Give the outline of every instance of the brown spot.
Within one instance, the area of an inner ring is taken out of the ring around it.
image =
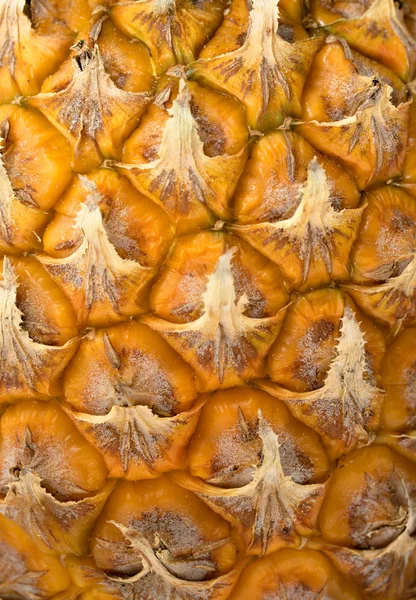
[[[287,24],[283,23],[279,23],[278,29],[277,32],[280,37],[286,41],[292,44],[295,40],[294,32],[293,27]]]
[[[247,36],[247,32],[242,32],[244,33],[239,34],[236,39],[237,43],[240,47],[244,44],[245,41]]]
[[[63,250],[70,249],[76,246],[78,242],[75,240],[67,240],[60,243],[55,246],[55,250],[58,251]]]
[[[316,419],[316,424],[317,430],[323,433],[333,440],[339,440],[343,439],[343,428],[342,426],[343,420],[341,412],[341,407],[338,398],[329,400],[325,398],[320,398],[304,411],[305,416],[313,415]]]
[[[198,132],[200,137],[204,144],[204,153],[210,157],[221,155],[224,153],[225,140],[224,139],[224,132],[220,125],[208,119],[207,117],[196,104],[192,102],[191,105],[191,112],[198,125]]]
[[[238,268],[233,269],[235,291],[237,299],[246,294],[248,301],[244,314],[250,318],[264,318],[274,316],[271,312],[267,310],[267,299],[257,285],[252,273],[239,262]]]
[[[283,470],[286,476],[291,477],[297,484],[308,484],[314,472],[314,466],[313,462],[308,455],[300,451],[291,435],[285,432],[279,432],[279,441],[281,445],[279,451]]]
[[[143,157],[150,162],[158,158],[158,147],[156,146],[150,146],[143,151]]]
[[[28,17],[28,18],[32,23],[32,21],[31,0],[25,0],[25,4],[23,8],[23,14]]]
[[[384,39],[388,39],[388,32],[383,28],[378,26],[376,22],[372,21],[370,21],[368,26],[367,29],[367,35],[371,38],[376,38],[378,37]]]
[[[414,219],[400,211],[398,208],[394,208],[393,215],[390,222],[391,228],[396,232],[400,233],[404,233],[408,229],[415,229],[415,238],[416,236],[415,222]]]
[[[205,6],[205,0],[190,0],[192,5],[197,8],[203,10]]]
[[[64,510],[60,513],[59,518],[59,526],[66,532],[71,532],[73,529],[76,521],[86,518],[91,513],[92,513],[95,507],[95,502],[93,497],[91,497],[90,502],[85,501],[83,502],[79,501],[75,504],[71,513],[69,514]],[[64,508],[66,504],[62,503]]]
[[[331,121],[338,121],[343,119],[346,113],[346,109],[337,108],[333,106],[333,100],[325,95],[323,94],[321,97],[325,110],[329,117]]]
[[[68,80],[61,83],[57,84],[52,88],[51,92],[56,93],[60,92],[66,89],[70,84],[70,80]]]
[[[128,77],[128,75],[126,74],[119,74],[113,78],[114,81],[118,88],[124,89],[124,87],[127,81]]]
[[[333,334],[335,328],[334,323],[330,321],[326,321],[325,319],[321,319],[313,324],[311,331],[311,341],[315,343],[319,343],[325,340]]]
[[[322,360],[321,355],[325,356],[327,354],[326,350],[331,342],[335,329],[334,322],[324,320],[326,319],[322,319],[313,323],[303,339],[303,343],[306,344],[306,348],[313,348],[312,355],[308,350],[303,354],[301,353],[294,363],[292,368],[293,376],[300,381],[304,381],[311,390],[316,389],[322,386],[325,374],[322,370]]]

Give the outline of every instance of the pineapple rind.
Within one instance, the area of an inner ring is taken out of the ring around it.
[[[248,592],[251,600],[409,600],[416,596],[416,223],[414,219],[414,82],[416,50],[413,1],[295,0],[85,0],[0,0],[0,291],[0,597],[8,600],[245,600]],[[209,414],[216,414],[220,442],[200,427]],[[250,417],[240,407],[249,401]]]

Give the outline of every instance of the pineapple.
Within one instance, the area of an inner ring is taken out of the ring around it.
[[[416,599],[416,169],[416,3],[412,0],[0,0],[0,599],[9,600],[410,600]]]

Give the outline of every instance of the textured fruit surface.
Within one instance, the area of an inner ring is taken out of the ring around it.
[[[416,600],[416,89],[416,1],[407,0],[0,0],[0,600]]]

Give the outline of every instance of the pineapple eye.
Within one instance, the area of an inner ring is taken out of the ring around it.
[[[91,538],[91,551],[97,565],[107,573],[112,573],[118,579],[124,574],[140,573],[142,563],[146,569],[146,577],[141,581],[139,577],[130,580],[131,589],[135,591],[135,597],[149,597],[147,591],[153,589],[166,591],[167,595],[161,598],[202,598],[214,598],[217,587],[231,588],[235,571],[231,570],[236,560],[236,547],[231,538],[229,524],[205,505],[196,495],[183,489],[165,476],[151,481],[123,482],[115,489],[98,521]],[[113,591],[122,593],[128,583],[125,578]]]

